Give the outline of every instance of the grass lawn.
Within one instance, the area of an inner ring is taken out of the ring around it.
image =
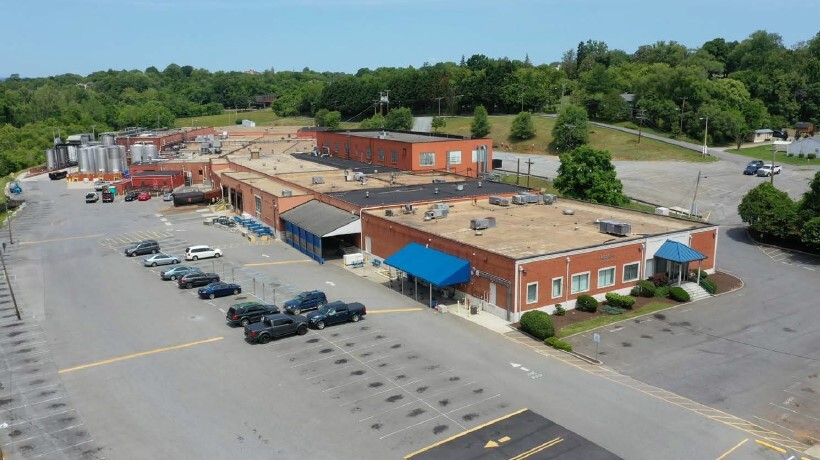
[[[668,138],[672,138],[671,133],[643,125],[642,130],[644,133],[648,133],[659,136]],[[637,124],[631,121],[619,121],[621,122],[616,122],[608,123],[616,126],[625,127],[631,129],[638,129]],[[696,144],[701,144],[704,140],[701,138],[696,139],[685,136],[676,140],[680,140]]]
[[[598,316],[592,319],[575,323],[567,326],[559,330],[556,335],[559,338],[564,338],[603,326],[635,317],[666,309],[680,304],[673,302],[674,303],[653,301],[637,309],[629,311],[619,315],[612,315]]]
[[[270,110],[253,110],[255,111],[243,112],[226,111],[218,115],[178,118],[175,122],[175,127],[188,127],[193,125],[200,126],[213,126],[218,127],[235,125],[236,120],[248,119],[255,122],[259,126],[313,126],[315,123],[314,119],[309,117],[280,117]],[[358,123],[341,123],[340,129],[352,129],[358,127]]]
[[[708,162],[717,161],[716,157],[702,157],[699,152],[692,151],[643,137],[638,145],[637,136],[606,128],[592,127],[590,131],[590,147],[601,150],[607,150],[612,154],[613,160],[651,161],[656,160],[699,162]],[[551,132],[556,120],[551,118],[532,117],[536,132],[536,138],[521,142],[512,142],[508,137],[514,116],[489,116],[491,127],[490,137],[494,139],[494,147],[501,150],[525,153],[542,153],[557,154],[547,147],[553,140]],[[455,118],[446,118],[447,125],[441,129],[442,132],[467,136],[470,132],[471,117],[459,117]]]
[[[727,152],[746,156],[755,159],[760,159],[768,163],[772,161],[772,145],[762,145],[754,147],[745,148],[738,150],[734,148],[725,150]],[[811,165],[813,166],[820,165],[820,159],[816,158],[812,160],[805,158],[791,157],[787,157],[785,152],[777,152],[775,155],[775,162],[785,164],[802,166],[807,165]]]

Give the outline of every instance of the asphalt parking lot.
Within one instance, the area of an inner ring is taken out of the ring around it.
[[[22,401],[25,413],[0,409],[0,423],[19,423],[26,441],[17,442],[8,429],[0,429],[4,452],[21,456],[29,445],[28,457],[47,458],[367,458],[402,458],[414,453],[457,452],[473,457],[476,441],[484,442],[479,457],[572,458],[575,452],[611,458],[716,458],[731,449],[742,458],[780,458],[750,440],[750,433],[652,396],[646,391],[598,376],[595,368],[549,358],[463,319],[425,309],[408,298],[332,264],[318,265],[282,243],[250,243],[234,233],[202,225],[203,214],[194,209],[176,213],[159,201],[84,205],[81,191],[66,193],[58,182],[27,185],[40,193],[14,223],[19,238],[9,252],[11,280],[25,315],[22,327],[39,340],[44,363],[2,368],[0,378],[13,402]],[[276,290],[277,301],[302,290],[322,288],[332,299],[363,301],[369,311],[363,322],[339,325],[259,346],[244,342],[241,329],[225,325],[224,310],[237,301],[253,299],[255,283],[256,297],[268,301]],[[131,241],[153,237],[171,254],[194,243],[222,247],[226,256],[196,263],[244,286],[242,295],[204,301],[168,282],[159,281],[158,268],[141,267],[141,257],[125,258],[121,249]],[[49,412],[33,413],[39,400],[23,401],[24,374],[32,371],[63,390],[49,404],[62,404]],[[0,344],[7,361],[22,345],[11,345],[6,337]],[[59,429],[73,434],[62,442]],[[0,326],[16,323],[9,317]]]

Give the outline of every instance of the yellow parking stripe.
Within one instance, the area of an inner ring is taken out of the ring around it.
[[[511,458],[510,460],[523,460],[530,457],[535,454],[540,452],[546,449],[563,441],[563,438],[558,437],[553,439]]]
[[[71,237],[60,238],[35,241],[22,241],[17,244],[23,245],[27,245],[44,243],[66,241],[71,240],[91,238],[99,237],[105,235],[99,232],[99,234]]]
[[[759,440],[755,440],[756,443],[760,445],[776,451],[780,453],[784,454],[788,451],[779,447],[763,441]]]
[[[208,339],[174,346],[166,347],[148,351],[133,354],[110,359],[87,364],[65,369],[59,370],[59,374],[71,372],[122,361],[144,356],[155,354],[178,349],[190,347],[196,345],[218,341],[223,339],[225,337],[217,337]]]
[[[371,309],[367,311],[368,314],[389,313],[408,312],[425,310],[425,308],[403,308],[399,309],[389,309],[377,310]]]
[[[277,265],[297,263],[301,263],[312,262],[312,259],[305,259],[301,260],[283,261],[272,262],[256,263],[242,264],[245,266],[264,266]]]
[[[715,460],[721,460],[725,458],[729,455],[748,441],[748,438],[746,438],[727,451]]]

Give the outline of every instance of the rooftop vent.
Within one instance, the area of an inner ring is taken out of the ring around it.
[[[459,191],[463,191],[464,189],[464,184],[462,183],[458,183],[460,184],[456,184],[456,190]]]
[[[281,193],[282,197],[291,197],[293,194],[292,190],[287,189],[283,189]]]
[[[575,214],[575,210],[570,208],[566,208],[561,212],[565,215],[573,215]]]
[[[446,183],[446,179],[442,178],[434,178],[433,180],[432,178],[432,183]]]
[[[470,229],[475,230],[481,230],[496,227],[496,219],[493,217],[486,217],[484,218],[475,218],[470,220]]]
[[[553,194],[544,194],[543,197],[543,202],[545,205],[549,205],[554,204],[557,200],[557,196]]]
[[[319,176],[315,176],[313,177],[312,178],[312,184],[316,185],[320,184],[324,184],[324,180],[323,177]]]

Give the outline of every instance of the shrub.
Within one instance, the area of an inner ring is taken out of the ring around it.
[[[698,279],[698,270],[689,273],[689,279],[694,281],[694,280]],[[708,277],[708,273],[706,271],[700,270],[700,279],[702,280],[707,278]]]
[[[800,159],[804,158],[804,153],[799,153],[798,156],[798,158],[802,158]]]
[[[631,289],[630,294],[630,296],[637,297],[641,296],[641,289],[639,286],[635,286]]]
[[[787,155],[787,157],[793,157],[794,155],[794,153],[792,152],[788,152]]]
[[[689,294],[681,287],[676,286],[669,289],[669,293],[670,297],[674,300],[680,302],[685,302],[690,300]]]
[[[600,303],[593,297],[588,295],[582,295],[577,298],[576,305],[577,310],[586,312],[595,313]]]
[[[807,156],[808,159],[811,160],[815,159],[817,155],[814,153],[808,153]]]
[[[601,312],[608,315],[618,315],[623,314],[625,310],[621,308],[608,305],[601,308]]]
[[[639,280],[637,283],[637,287],[641,290],[640,295],[644,297],[650,297],[648,298],[654,297],[656,289],[655,284],[650,281],[646,280]]]
[[[521,317],[520,322],[521,329],[526,332],[541,340],[554,336],[554,326],[552,320],[548,314],[542,311],[535,310],[524,313]]]
[[[633,123],[629,122],[624,124],[624,128],[636,130],[639,128]]]
[[[663,287],[658,287],[655,292],[654,297],[659,298],[665,298],[669,296],[670,287],[668,286],[661,286]]]
[[[717,291],[717,287],[715,283],[713,281],[706,279],[701,279],[700,282],[700,286],[704,289],[710,294],[714,295]]]
[[[572,346],[568,343],[561,340],[555,337],[548,337],[544,342],[545,344],[550,346],[554,348],[570,352],[572,351]]]
[[[566,312],[566,311],[562,306],[561,304],[557,304],[555,308],[554,316],[564,316]]]
[[[621,295],[613,292],[605,295],[608,304],[613,307],[624,309],[630,309],[635,305],[635,300],[633,297]]]
[[[649,278],[649,279],[656,287],[661,286],[665,286],[669,284],[668,277],[666,273],[657,273]]]

